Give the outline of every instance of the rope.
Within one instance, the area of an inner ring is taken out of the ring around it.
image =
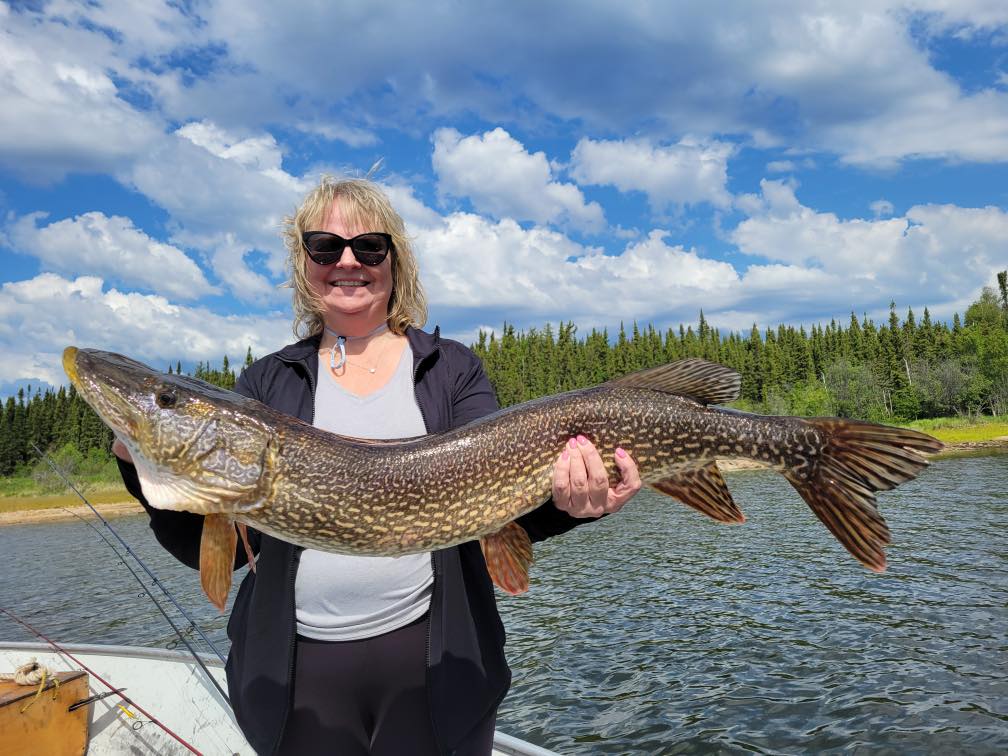
[[[34,697],[27,702],[18,712],[23,714],[41,695],[46,686],[47,680],[51,678],[54,684],[53,700],[56,699],[60,681],[47,666],[41,664],[33,657],[30,661],[15,669],[14,673],[0,673],[0,680],[13,680],[16,684],[24,686],[39,686]]]
[[[20,685],[29,685],[33,686],[46,679],[46,677],[53,677],[53,672],[47,667],[37,662],[36,658],[33,657],[30,661],[15,669],[14,673],[0,673],[0,680],[11,680]]]
[[[194,754],[201,754],[201,752],[191,745],[131,699],[119,691],[112,685],[55,642],[50,639],[6,608],[0,606],[0,611],[7,615],[53,647],[58,653],[68,658],[74,663],[86,671],[110,690],[115,692],[124,702],[134,707],[152,722]]]

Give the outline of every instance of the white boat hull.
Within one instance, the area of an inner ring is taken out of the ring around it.
[[[61,644],[61,648],[77,659],[80,665],[56,651],[48,643],[0,643],[0,671],[11,671],[34,657],[55,672],[88,668],[94,673],[89,681],[92,695],[110,690],[93,675],[101,676],[112,688],[124,688],[123,693],[179,737],[203,754],[227,756],[234,754],[254,756],[254,751],[244,738],[227,703],[187,652],[139,647],[71,644]],[[192,752],[134,707],[126,705],[118,695],[111,695],[91,703],[88,756],[99,756],[138,753],[173,756]],[[557,756],[551,752],[497,731],[493,751],[496,756]],[[224,667],[216,657],[201,655],[202,661],[226,691]]]

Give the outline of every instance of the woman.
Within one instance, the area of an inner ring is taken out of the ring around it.
[[[231,647],[227,667],[230,698],[243,733],[259,753],[412,754],[489,754],[497,708],[508,688],[511,676],[503,654],[504,633],[479,543],[471,542],[428,554],[394,557],[359,557],[318,552],[250,531],[257,569],[241,582],[228,625]],[[401,219],[375,184],[361,180],[337,181],[325,178],[306,198],[284,229],[294,295],[295,333],[307,337],[257,361],[240,375],[234,390],[329,431],[357,437],[401,438],[449,430],[497,410],[495,395],[476,355],[460,344],[420,330],[427,311],[413,253]],[[554,471],[553,500],[517,520],[534,542],[566,531],[587,519],[617,511],[641,487],[636,465],[622,450],[614,450],[622,481],[611,489],[599,452],[580,435],[559,452]],[[197,568],[202,516],[147,508],[157,539],[182,562]],[[123,446],[115,447],[128,489],[144,503],[136,473]],[[244,549],[239,547],[235,567],[245,564]]]

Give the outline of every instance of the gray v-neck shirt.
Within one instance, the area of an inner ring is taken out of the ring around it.
[[[403,627],[423,615],[429,607],[433,581],[430,552],[396,557],[372,557],[334,554],[305,548],[301,558],[295,585],[297,632],[303,636],[326,641],[343,641],[372,637]],[[383,387],[364,397],[353,394],[336,383],[329,373],[327,360],[320,360],[315,399],[314,425],[327,431],[363,438],[402,438],[425,435],[426,428],[415,398],[412,370],[413,353],[407,344],[395,372]]]

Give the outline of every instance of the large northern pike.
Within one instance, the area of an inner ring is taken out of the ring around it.
[[[914,478],[928,463],[919,452],[936,452],[942,444],[916,431],[842,419],[760,416],[714,407],[737,398],[741,381],[734,370],[696,358],[633,373],[598,386],[550,396],[505,409],[446,433],[396,441],[361,440],[328,433],[258,402],[189,377],[161,373],[121,355],[69,346],[63,354],[63,365],[76,390],[131,451],[146,498],[153,507],[206,514],[201,545],[201,577],[208,596],[222,609],[230,583],[237,538],[233,521],[307,547],[345,554],[394,555],[428,551],[480,538],[494,582],[511,593],[525,590],[532,549],[524,530],[512,521],[549,499],[557,453],[571,436],[585,434],[601,449],[624,448],[637,463],[642,481],[719,521],[744,522],[716,465],[716,457],[758,460],[782,473],[841,544],[868,569],[884,571],[889,530],[876,505],[875,494]]]

